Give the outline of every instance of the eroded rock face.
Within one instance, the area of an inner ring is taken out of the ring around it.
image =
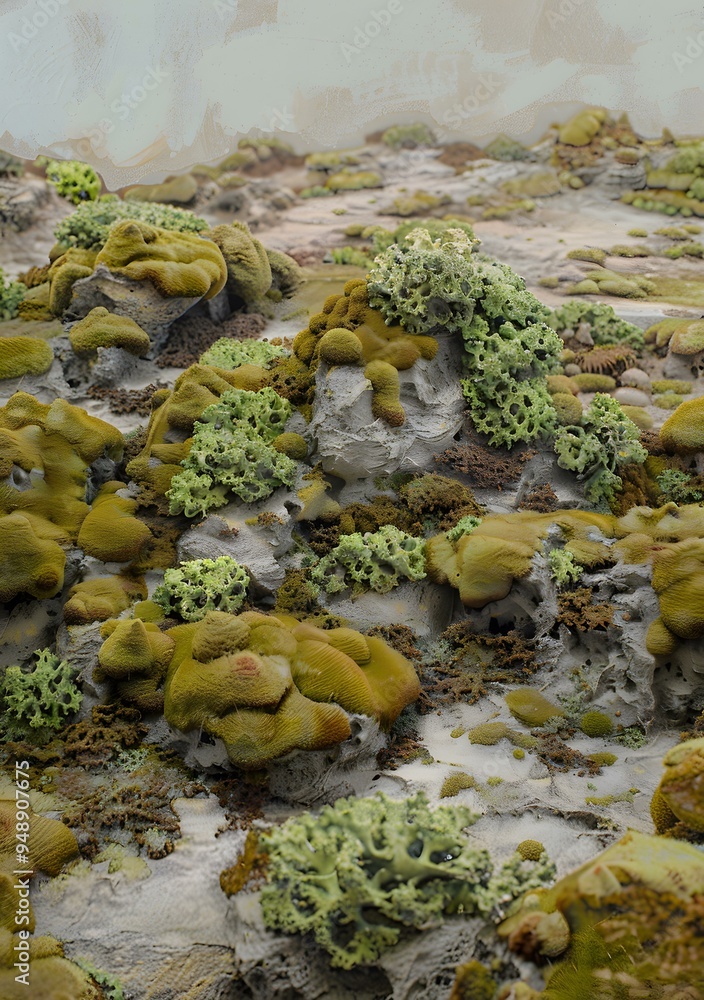
[[[70,303],[63,319],[76,320],[84,318],[93,308],[101,306],[118,315],[128,317],[140,325],[149,335],[152,340],[151,354],[158,353],[166,339],[169,326],[198,302],[198,298],[176,296],[172,297],[163,297],[150,282],[134,280],[116,275],[101,263],[92,274],[74,283]]]
[[[425,471],[435,454],[451,446],[463,423],[465,405],[457,374],[461,361],[461,345],[450,337],[439,337],[440,345],[437,355],[431,362],[419,360],[408,370],[399,372],[401,403],[405,411],[405,423],[399,427],[390,427],[385,421],[372,417],[372,385],[364,376],[363,369],[350,366],[330,367],[321,363],[316,376],[316,394],[313,418],[309,430],[316,442],[317,456],[326,471],[348,481],[401,471]]]

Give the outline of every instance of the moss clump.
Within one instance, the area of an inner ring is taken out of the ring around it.
[[[531,688],[520,688],[507,693],[504,699],[512,715],[526,726],[532,727],[541,727],[550,719],[564,715],[564,711],[544,697],[537,691]]]
[[[690,395],[693,391],[694,387],[693,383],[688,381],[675,379],[657,379],[652,381],[652,391],[657,394],[671,393],[675,393],[683,395]]]
[[[149,336],[133,319],[110,313],[105,307],[95,307],[84,318],[70,328],[69,337],[74,352],[79,355],[92,355],[100,348],[117,347],[139,357],[145,357],[151,345]]]
[[[523,760],[525,757],[525,752],[522,748],[518,747],[513,750],[513,757],[518,760]]]
[[[589,759],[591,760],[600,767],[605,766],[612,766],[618,759],[617,755],[609,752],[597,752],[588,755]]]
[[[436,138],[429,126],[424,123],[412,123],[414,124],[392,126],[384,131],[381,137],[382,142],[394,149],[409,148],[415,148],[419,146],[431,146],[435,144]]]
[[[506,723],[497,721],[482,723],[470,730],[468,735],[470,743],[488,746],[492,746],[497,744],[503,739],[508,737],[510,732],[510,728]]]
[[[44,373],[50,368],[54,358],[53,351],[49,343],[37,338],[20,336],[0,338],[0,379],[18,378],[27,375],[35,375]]]
[[[545,848],[542,842],[532,839],[526,839],[519,843],[516,849],[517,853],[525,860],[538,861],[545,851]]]
[[[597,264],[603,264],[607,255],[606,251],[600,248],[592,247],[586,248],[578,248],[571,250],[566,254],[567,258],[586,261]]]
[[[485,966],[476,959],[457,967],[453,987],[449,1000],[493,1000],[497,987],[497,983]]]
[[[593,738],[610,736],[614,728],[612,720],[604,713],[597,710],[593,710],[586,713],[580,720],[580,728],[585,735]]]
[[[474,777],[464,772],[453,772],[444,779],[439,795],[440,798],[455,797],[462,790],[476,787],[476,781]]]
[[[47,181],[54,187],[59,195],[77,205],[85,201],[94,201],[100,193],[102,184],[99,177],[90,165],[75,160],[61,161],[50,159],[40,158],[39,163],[45,167]]]
[[[583,373],[572,377],[572,380],[578,388],[580,392],[610,392],[616,388],[616,380],[610,376],[596,373]]]

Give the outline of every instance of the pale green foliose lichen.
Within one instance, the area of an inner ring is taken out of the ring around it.
[[[333,806],[325,806],[317,816],[306,812],[267,833],[264,846],[268,856],[267,883],[260,898],[266,926],[289,933],[312,933],[318,943],[330,954],[332,966],[348,969],[375,961],[384,950],[396,944],[405,930],[423,928],[447,914],[488,915],[528,889],[552,879],[555,870],[548,864],[510,860],[494,877],[488,851],[471,843],[463,830],[477,819],[466,807],[452,805],[431,809],[423,793],[395,801],[382,793],[368,798],[339,799]]]
[[[254,340],[240,341],[227,337],[217,340],[200,358],[200,364],[212,366],[227,370],[234,369],[245,364],[249,364],[267,367],[277,358],[286,356],[290,353],[284,347],[272,344],[267,341],[258,341]]]
[[[236,613],[244,602],[250,580],[245,568],[229,556],[220,556],[214,560],[201,559],[184,562],[179,567],[165,570],[163,582],[155,589],[152,599],[168,614],[174,612],[186,621],[199,621],[210,611]]]
[[[186,209],[180,209],[170,205],[150,202],[122,201],[116,194],[106,194],[93,201],[81,203],[75,211],[60,222],[53,232],[57,242],[66,248],[99,249],[106,243],[111,226],[116,222],[128,219],[134,219],[162,229],[183,232],[198,232],[209,228],[207,222]]]
[[[174,475],[167,493],[172,514],[183,513],[188,517],[204,516],[210,509],[226,504],[233,494],[248,504],[267,497],[280,485],[292,485],[297,463],[272,447],[271,443],[283,430],[291,411],[291,404],[268,386],[258,392],[236,389],[225,392],[217,402],[206,408],[195,425],[190,453],[182,462],[183,471]]]
[[[343,534],[336,546],[311,569],[311,581],[327,593],[335,593],[350,587],[357,591],[368,588],[380,593],[387,593],[405,579],[420,580],[425,578],[425,543],[423,539],[409,535],[392,525],[385,525],[375,532]]]
[[[625,343],[637,349],[644,347],[643,329],[620,318],[609,304],[573,300],[567,302],[552,312],[547,322],[555,330],[560,332],[566,329],[576,330],[580,324],[587,324],[595,346],[604,346]]]
[[[565,549],[556,548],[549,552],[548,559],[551,575],[553,579],[559,586],[563,586],[568,583],[573,583],[580,579],[583,570],[582,566],[576,562],[572,553]]]
[[[27,727],[32,730],[59,730],[70,716],[81,706],[83,696],[75,681],[77,670],[48,649],[35,651],[36,662],[31,671],[26,672],[19,666],[9,666],[0,682],[0,714],[4,715],[3,729],[9,738],[20,738],[27,735]]]
[[[585,497],[594,504],[608,502],[622,486],[622,481],[615,470],[626,463],[643,463],[649,454],[640,443],[640,432],[637,426],[626,416],[617,400],[607,394],[597,393],[589,407],[584,413],[580,424],[561,427],[556,434],[554,448],[558,456],[558,465],[562,468],[577,472],[579,478],[585,480]]]

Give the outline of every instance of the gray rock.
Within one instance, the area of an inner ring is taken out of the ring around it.
[[[624,405],[643,407],[647,407],[651,401],[649,395],[641,389],[629,387],[625,387],[617,388],[612,394],[615,399],[620,403]]]
[[[40,210],[50,198],[50,189],[46,181],[31,175],[26,175],[21,177],[7,176],[0,177],[0,227],[8,226],[20,232],[24,231],[31,227]]]
[[[461,366],[461,342],[441,335],[438,353],[432,361],[419,360],[411,369],[400,372],[400,400],[407,416],[402,427],[391,427],[384,420],[373,418],[371,383],[364,377],[363,369],[351,366],[330,367],[321,363],[316,374],[316,392],[313,417],[309,430],[315,440],[317,454],[313,459],[322,461],[323,469],[347,481],[401,471],[426,471],[434,455],[450,447],[463,423],[465,404],[457,374]]]
[[[134,280],[113,273],[102,263],[87,277],[75,282],[72,289],[72,297],[64,318],[70,320],[83,319],[94,307],[103,306],[118,315],[125,316],[135,321],[148,333],[152,340],[151,356],[160,351],[166,339],[169,326],[199,301],[198,297],[166,297],[161,295],[151,282]]]
[[[622,386],[634,387],[649,393],[651,387],[651,380],[645,371],[639,368],[629,368],[619,376],[619,381]]]

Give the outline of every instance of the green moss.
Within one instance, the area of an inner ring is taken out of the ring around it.
[[[653,256],[655,252],[649,247],[645,245],[636,245],[616,244],[609,249],[609,254],[626,258],[648,257]]]
[[[609,716],[604,713],[597,710],[592,710],[584,714],[580,721],[580,728],[585,735],[592,737],[601,737],[610,736],[613,732],[613,723]]]
[[[648,232],[646,229],[638,228],[632,228],[628,230],[627,235],[634,238],[645,238],[648,236]],[[655,232],[659,232],[657,229]]]
[[[498,744],[501,739],[508,738],[510,732],[510,728],[505,722],[485,722],[469,730],[469,743],[490,746]]]
[[[526,839],[518,844],[516,851],[524,860],[538,861],[545,851],[544,845],[539,841],[531,839]]]
[[[451,797],[455,797],[462,790],[476,787],[476,780],[472,776],[462,772],[453,772],[444,779],[439,795],[440,798]]]
[[[513,750],[513,757],[518,760],[523,760],[525,757],[525,752],[522,748],[518,747]]]
[[[601,767],[604,766],[612,766],[618,759],[617,755],[609,752],[597,752],[588,755],[589,759]]]
[[[493,1000],[496,993],[497,983],[486,967],[476,960],[471,961],[458,966],[455,975],[455,980],[450,1000]]]
[[[688,395],[692,393],[694,389],[694,384],[689,381],[673,379],[657,379],[652,381],[652,391],[657,394],[668,393],[675,393],[684,395]]]
[[[415,148],[419,146],[431,146],[435,144],[436,138],[429,126],[424,123],[412,123],[414,124],[392,126],[384,131],[381,137],[382,142],[394,149],[409,148]]]
[[[572,377],[573,382],[578,388],[580,392],[610,392],[616,388],[616,380],[610,376],[594,373],[582,373]]]
[[[254,340],[239,341],[228,337],[217,340],[200,358],[200,364],[208,365],[225,370],[232,370],[245,364],[255,365],[266,368],[270,367],[277,358],[286,357],[291,353],[287,349],[264,340],[260,341]]]
[[[123,349],[137,357],[145,357],[151,345],[149,335],[134,321],[130,318],[110,313],[105,307],[95,307],[81,320],[69,329],[69,338],[74,352],[79,355],[91,355],[96,353],[98,348],[114,347]]]
[[[653,400],[653,404],[661,409],[674,410],[678,408],[683,401],[683,397],[675,392],[665,392],[654,396]]]
[[[53,351],[49,343],[44,340],[30,337],[0,337],[0,379],[18,378],[27,375],[35,375],[45,373],[51,366],[54,359]]]
[[[350,191],[383,187],[383,178],[379,173],[372,171],[356,171],[352,168],[343,168],[342,170],[331,175],[328,179],[325,186],[329,192],[343,191]]]
[[[490,787],[498,787],[499,785],[504,783],[504,779],[498,776],[492,776],[487,779],[487,785]]]
[[[542,727],[549,719],[564,715],[563,710],[545,698],[537,691],[531,688],[519,688],[505,694],[504,699],[512,715],[526,726],[532,727]]]
[[[566,255],[567,258],[586,261],[597,264],[602,264],[606,258],[607,254],[605,250],[598,248],[579,248],[569,251]]]

